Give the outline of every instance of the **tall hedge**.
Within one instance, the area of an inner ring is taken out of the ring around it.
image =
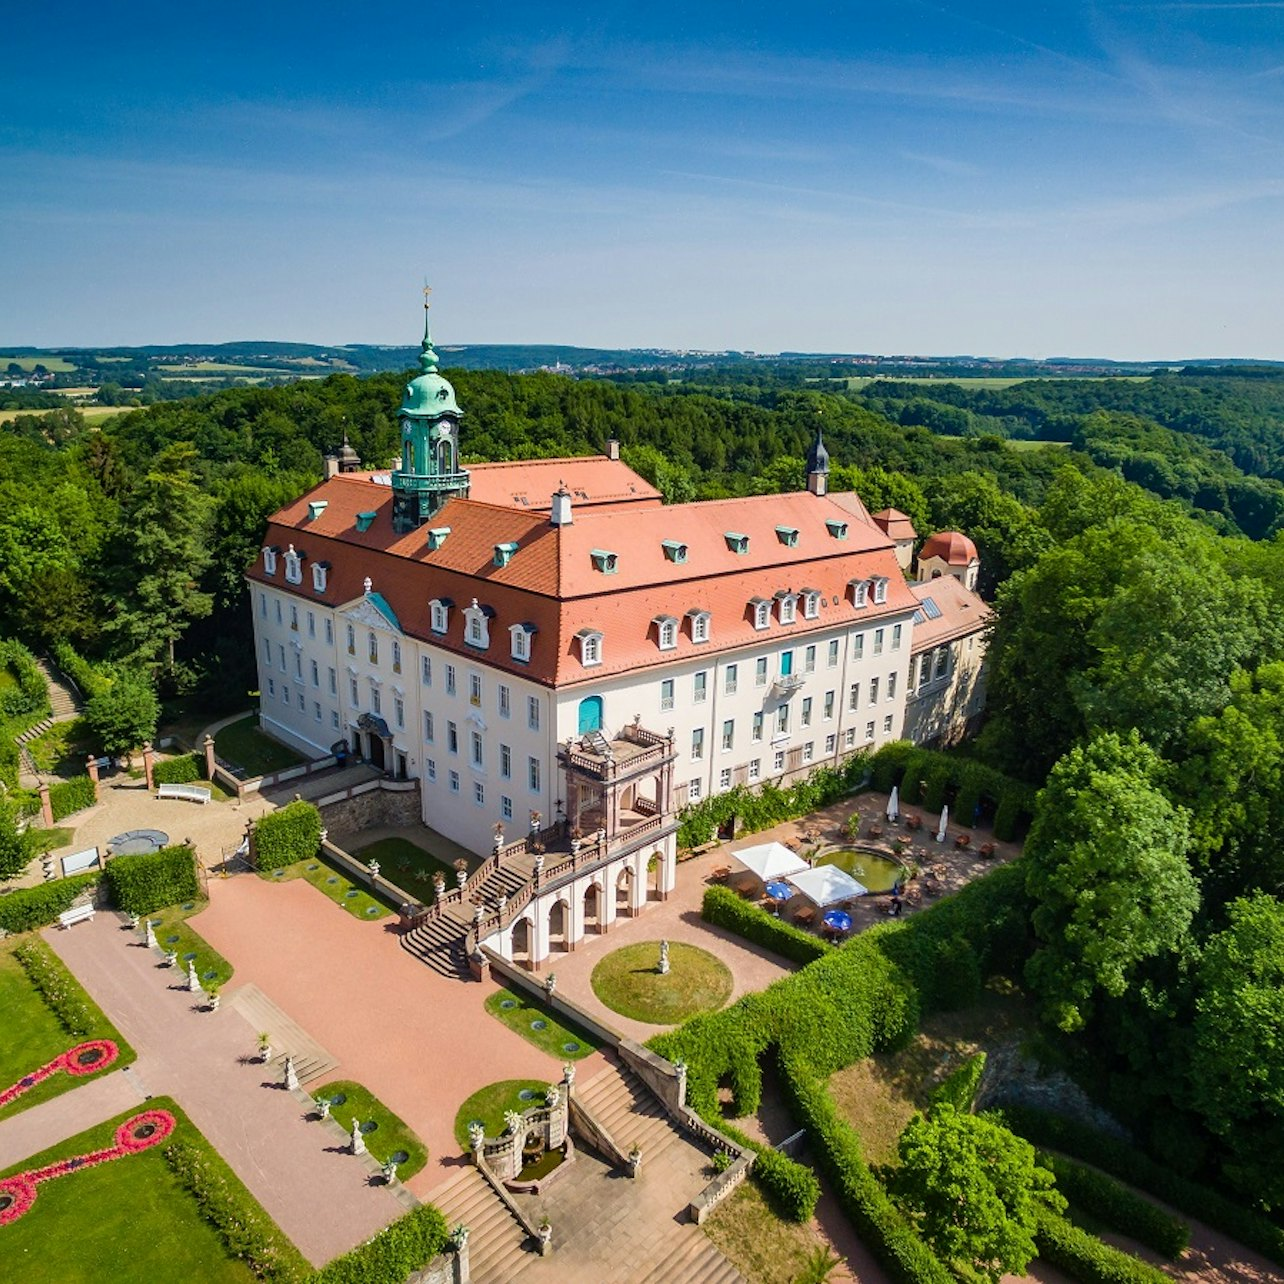
[[[831,947],[815,934],[807,932],[745,901],[736,893],[725,887],[712,886],[705,891],[702,906],[702,916],[705,921],[731,931],[737,935],[793,961],[805,964],[813,961],[829,951]]]
[[[0,691],[0,719],[8,720],[47,714],[49,707],[47,686],[31,652],[18,641],[10,639],[0,641],[0,668],[7,668],[16,679],[16,686]]]
[[[165,907],[195,899],[200,891],[195,865],[195,852],[187,845],[176,845],[163,848],[155,853],[115,857],[107,862],[105,875],[114,903],[125,913],[143,915]]]
[[[193,752],[155,763],[153,770],[153,778],[156,784],[187,784],[205,780],[205,755]]]
[[[1038,1224],[1035,1237],[1039,1257],[1082,1284],[1169,1284],[1169,1277],[1161,1271],[1131,1255],[1104,1243],[1064,1218],[1041,1207],[1037,1212]]]
[[[50,787],[50,802],[54,820],[57,821],[94,805],[97,799],[94,783],[88,775],[81,775],[55,784]]]
[[[0,928],[12,933],[29,931],[52,924],[63,911],[67,910],[85,889],[97,883],[101,875],[98,870],[42,884],[0,897]]]
[[[73,682],[85,700],[89,700],[111,685],[110,677],[96,669],[85,660],[68,643],[60,641],[53,645],[52,650],[54,660],[62,674]]]
[[[312,1276],[309,1284],[382,1284],[386,1281],[403,1281],[413,1272],[424,1266],[447,1246],[449,1235],[444,1215],[432,1205],[422,1205],[387,1226],[370,1240],[331,1262]]]
[[[988,1058],[983,1050],[972,1056],[943,1080],[932,1094],[931,1102],[933,1106],[944,1104],[953,1107],[958,1113],[966,1113],[972,1110]]]
[[[270,871],[316,855],[320,844],[321,818],[318,809],[311,803],[301,800],[297,800],[259,819],[254,826],[254,845],[257,867],[261,871]]]

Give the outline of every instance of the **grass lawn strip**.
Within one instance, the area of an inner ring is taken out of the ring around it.
[[[516,990],[501,989],[485,999],[485,1010],[531,1043],[560,1061],[578,1060],[588,1056],[602,1045],[593,1037],[571,1025],[563,1023],[555,1013],[544,1005]],[[543,1028],[535,1029],[532,1024],[538,1020],[544,1023]]]
[[[382,875],[409,893],[417,894],[426,903],[432,899],[433,875],[438,872],[444,876],[448,887],[456,886],[456,873],[453,865],[434,856],[426,850],[402,837],[392,836],[357,849],[353,854],[368,864],[372,859],[379,862]]]
[[[137,1055],[48,946],[32,933],[0,941],[0,1011],[4,1036],[0,1038],[0,1092],[74,1046],[90,1039],[109,1039],[116,1043],[120,1053],[109,1069],[118,1070],[131,1063]],[[79,1000],[89,1015],[88,1034],[70,1033],[31,982],[27,974],[13,954],[15,945],[32,942],[61,971],[66,992]],[[8,1118],[27,1108],[67,1092],[93,1076],[77,1077],[58,1072],[27,1091],[0,1111],[0,1119]]]
[[[176,979],[187,972],[187,955],[192,954],[197,974],[203,986],[223,987],[231,978],[235,969],[226,959],[209,945],[187,920],[205,908],[208,902],[202,899],[158,910],[148,916],[152,921],[158,946],[162,951],[175,951],[178,956]],[[144,938],[140,919],[140,927],[136,935],[139,942]]]
[[[827,1245],[812,1223],[799,1223],[786,1220],[777,1214],[760,1188],[753,1181],[746,1181],[728,1198],[716,1208],[702,1228],[717,1248],[746,1279],[758,1284],[793,1284],[802,1277],[810,1256]]]
[[[503,1135],[505,1128],[504,1116],[508,1110],[521,1111],[546,1105],[545,1094],[551,1083],[535,1080],[504,1080],[487,1086],[468,1098],[458,1112],[455,1122],[455,1138],[463,1150],[468,1151],[470,1147],[468,1128],[470,1121],[477,1120],[483,1124],[487,1138]],[[533,1094],[524,1101],[520,1095],[524,1090]]]
[[[220,1237],[172,1171],[164,1155],[167,1143],[42,1183],[35,1204],[19,1219],[0,1229],[0,1256],[10,1277],[31,1284],[96,1284],[103,1280],[141,1280],[177,1284],[244,1284],[254,1278],[245,1264],[229,1255]],[[253,1209],[279,1238],[282,1259],[297,1263],[295,1278],[301,1278],[306,1268],[298,1254],[173,1101],[160,1097],[26,1159],[0,1175],[8,1176],[112,1145],[117,1126],[145,1109],[166,1109],[179,1121],[172,1139],[201,1147],[240,1203]]]
[[[216,755],[244,769],[248,778],[252,778],[300,764],[305,760],[292,750],[267,736],[259,730],[257,714],[251,714],[217,731],[215,738]]]
[[[371,893],[367,887],[357,882],[337,866],[320,856],[299,861],[259,876],[270,882],[303,878],[355,917],[367,921],[376,922],[384,918],[397,907],[381,896]]]
[[[416,1133],[363,1086],[354,1081],[333,1081],[312,1093],[315,1098],[334,1098],[342,1094],[344,1102],[332,1105],[331,1115],[350,1135],[354,1118],[364,1124],[373,1121],[378,1125],[375,1129],[363,1133],[368,1151],[383,1165],[393,1153],[404,1152],[408,1157],[398,1165],[398,1178],[405,1181],[423,1169],[428,1159],[427,1148]]]
[[[607,1007],[631,1019],[658,1025],[672,1025],[700,1012],[717,1010],[725,1004],[731,992],[733,982],[730,970],[708,951],[680,942],[670,942],[670,972],[663,976],[658,973],[659,941],[647,941],[624,947],[609,954],[595,966],[591,979],[593,992]]]

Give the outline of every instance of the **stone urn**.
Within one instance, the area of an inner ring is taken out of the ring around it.
[[[635,1144],[628,1156],[629,1174],[630,1178],[636,1179],[639,1176],[643,1158],[641,1148]]]

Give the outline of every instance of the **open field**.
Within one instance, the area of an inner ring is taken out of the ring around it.
[[[78,411],[89,423],[98,422],[126,412],[131,408],[125,407],[85,406],[78,405],[71,408]],[[37,415],[49,412],[47,410],[19,409],[0,410],[0,424],[10,423],[20,415]]]
[[[249,366],[211,362],[196,362],[189,364],[162,364],[155,367],[159,373],[182,376],[199,375],[223,375],[232,376],[236,375],[259,376],[275,372],[284,373],[286,368],[267,368],[260,366]]]
[[[1071,443],[1063,441],[1021,440],[1011,439],[1006,441],[1007,448],[1020,452],[1027,452],[1046,448],[1051,449],[1067,449]]]
[[[848,389],[857,391],[876,381],[923,384],[954,384],[968,388],[1001,389],[1037,380],[1046,381],[1088,381],[1147,382],[1151,376],[1047,375],[1017,377],[955,376],[946,377],[916,376],[853,376],[846,379]]]
[[[76,365],[64,358],[50,355],[30,356],[17,356],[0,353],[0,368],[4,368],[11,364],[15,364],[25,371],[29,372],[34,370],[35,366],[42,365],[49,371],[55,373],[66,373],[78,369]]]

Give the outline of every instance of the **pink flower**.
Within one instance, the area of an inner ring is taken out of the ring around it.
[[[20,1174],[0,1180],[0,1226],[6,1225],[16,1220],[29,1210],[35,1200],[37,1192],[35,1183],[25,1174]]]

